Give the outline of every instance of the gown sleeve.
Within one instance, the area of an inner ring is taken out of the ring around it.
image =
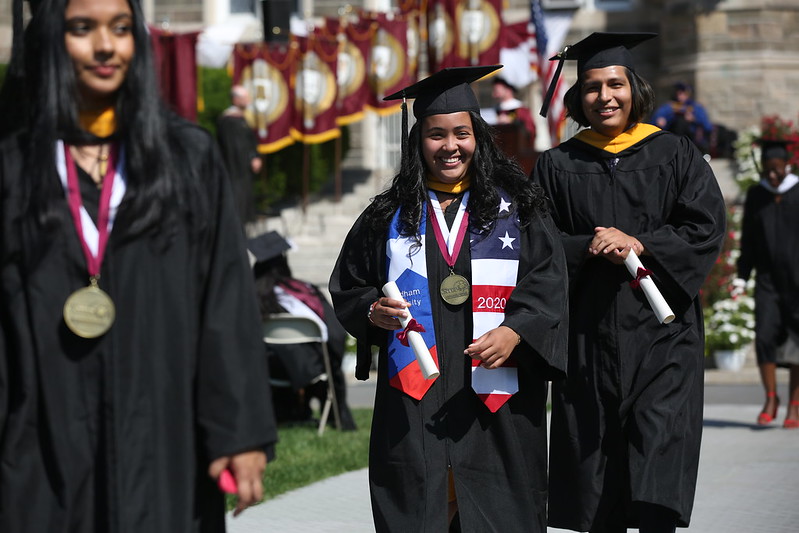
[[[196,401],[200,437],[209,459],[267,447],[277,440],[276,427],[271,401],[268,369],[261,332],[261,324],[253,278],[246,253],[244,236],[234,210],[230,187],[216,149],[210,147],[200,173],[205,183],[214,220],[207,241],[202,243],[207,254],[198,352]]]
[[[383,346],[387,339],[385,331],[372,325],[368,319],[368,310],[372,303],[382,296],[381,288],[385,281],[385,242],[378,242],[369,236],[365,222],[366,211],[356,221],[347,236],[341,250],[329,282],[329,289],[337,317],[347,332],[356,339],[357,349],[356,378],[360,380],[368,380],[371,363],[371,345]]]
[[[385,244],[369,237],[364,221],[365,214],[362,214],[352,227],[344,242],[329,282],[329,287],[335,310],[341,324],[359,343],[367,346],[384,344],[386,338],[385,331],[372,325],[367,318],[370,305],[383,296],[381,289],[385,281]]]
[[[725,203],[715,176],[697,148],[687,138],[680,138],[672,168],[675,173],[676,197],[664,225],[654,230],[636,235],[652,259],[661,265],[666,276],[658,281],[667,285],[670,293],[681,296],[687,303],[694,299],[716,260],[725,234],[726,216]]]
[[[533,179],[542,187],[551,207],[550,215],[556,228],[566,228],[569,224],[565,218],[568,214],[561,215],[559,207],[554,205],[555,198],[565,198],[565,193],[559,191],[560,182],[550,154],[546,152],[539,157],[533,173]],[[593,234],[574,234],[560,230],[559,234],[566,260],[569,274],[572,279],[576,279],[584,263],[588,258],[588,248],[594,236]]]
[[[505,309],[505,317],[502,324],[512,329],[522,337],[524,347],[529,347],[533,353],[532,365],[542,371],[545,379],[557,379],[565,377],[567,358],[568,308],[568,277],[566,260],[557,230],[550,216],[536,216],[524,232],[526,240],[522,253],[522,261],[519,278]]]

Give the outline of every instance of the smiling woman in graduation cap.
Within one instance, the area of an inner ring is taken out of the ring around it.
[[[355,223],[344,244],[329,284],[336,311],[345,328],[358,340],[357,378],[367,379],[373,344],[380,348],[369,467],[374,520],[377,531],[445,531],[457,510],[460,531],[546,531],[546,380],[561,377],[565,362],[566,264],[556,230],[545,210],[542,192],[526,178],[518,165],[504,157],[494,143],[469,83],[499,68],[495,66],[445,69],[388,98],[416,98],[413,111],[417,122],[404,137],[401,166],[389,189],[378,195]],[[440,376],[426,381],[405,338],[406,330],[418,331],[438,365]],[[388,281],[396,282],[403,300],[384,296],[381,289]],[[414,320],[403,330],[398,319],[410,313]]]
[[[725,227],[725,204],[711,169],[692,142],[641,122],[650,114],[653,101],[652,89],[636,72],[630,48],[655,36],[647,33],[594,33],[552,59],[577,61],[578,79],[563,98],[570,117],[586,129],[539,158],[533,175],[550,199],[553,218],[561,232],[570,272],[571,308],[568,379],[554,385],[551,443],[549,525],[556,527],[595,532],[623,532],[628,527],[640,527],[642,532],[666,532],[688,524],[693,503],[702,428],[703,368],[703,316],[697,294],[720,251]],[[635,251],[677,316],[667,326],[658,322],[642,290],[636,290],[622,260]]]
[[[0,517],[0,531],[20,533],[224,532],[224,496],[214,480],[226,469],[233,473],[238,494],[238,512],[261,498],[266,448],[276,440],[258,311],[243,238],[222,164],[209,133],[169,113],[160,101],[144,15],[137,0],[38,0],[31,2],[32,17],[22,36],[21,1],[16,0],[13,59],[0,104],[20,112],[3,116],[0,149]]]

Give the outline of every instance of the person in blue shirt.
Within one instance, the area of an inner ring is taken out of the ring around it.
[[[657,109],[652,116],[649,123],[676,134],[689,137],[704,153],[708,152],[710,141],[710,135],[714,127],[704,107],[692,98],[693,91],[691,86],[683,82],[679,82],[674,85],[674,90],[672,98]]]

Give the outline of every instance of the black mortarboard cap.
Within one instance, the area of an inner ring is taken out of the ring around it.
[[[631,70],[635,70],[633,56],[629,50],[644,41],[656,37],[657,33],[645,32],[595,32],[573,45],[564,47],[562,51],[549,59],[559,61],[558,67],[549,87],[540,112],[541,116],[546,116],[563,64],[564,60],[577,60],[578,73],[582,73],[588,70],[616,65],[626,67]]]
[[[255,237],[248,240],[247,246],[249,250],[255,258],[256,263],[267,261],[279,256],[292,247],[290,243],[281,235],[276,231],[271,231]]]
[[[439,114],[447,114],[464,111],[473,111],[479,114],[480,108],[477,99],[469,84],[501,68],[503,65],[491,65],[487,66],[453,67],[443,69],[420,81],[390,95],[386,96],[383,100],[393,100],[402,99],[401,144],[401,168],[407,163],[408,146],[408,116],[406,99],[415,99],[414,106],[414,116],[418,120],[428,116]]]
[[[765,161],[768,159],[777,158],[786,160],[790,159],[790,155],[786,145],[794,143],[790,140],[770,139],[757,138],[755,142],[761,147],[761,161]]]
[[[446,114],[464,111],[473,111],[479,113],[480,109],[477,99],[469,84],[501,68],[502,64],[488,66],[458,67],[446,68],[416,83],[385,97],[384,100],[408,99],[415,98],[414,109],[414,116],[418,119],[437,114]]]

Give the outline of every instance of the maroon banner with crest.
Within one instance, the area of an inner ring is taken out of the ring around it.
[[[370,89],[367,78],[367,68],[369,63],[372,40],[377,29],[377,24],[371,20],[360,18],[349,20],[342,26],[339,51],[337,76],[339,93],[338,106],[338,124],[343,125],[349,124],[362,119],[366,103],[369,98]]]
[[[427,11],[428,43],[428,56],[431,73],[447,67],[498,64],[503,22],[501,16],[502,0],[430,0]]]
[[[245,111],[245,117],[258,136],[259,144],[259,152],[268,154],[276,152],[292,144],[291,129],[293,117],[293,94],[289,87],[293,70],[298,57],[298,47],[296,43],[255,43],[236,45],[233,51],[233,83],[242,85],[247,88],[251,96],[251,103]]]
[[[313,144],[325,142],[339,136],[340,132],[336,120],[338,113],[336,103],[338,91],[336,78],[338,58],[338,41],[328,38],[312,32],[308,37],[296,37],[300,54],[295,66],[295,71],[292,81],[292,90],[294,94],[294,119],[291,129],[292,137],[306,144]]]
[[[407,50],[408,70],[410,77],[414,80],[418,80],[419,74],[419,67],[421,52],[421,45],[427,34],[425,22],[425,16],[427,4],[427,0],[399,0],[399,11],[402,17],[406,20],[408,25],[407,34]]]
[[[398,112],[401,101],[383,101],[383,97],[398,91],[411,84],[415,81],[409,74],[407,56],[407,33],[408,25],[405,18],[384,13],[364,14],[364,18],[368,18],[376,23],[377,27],[372,38],[370,48],[368,74],[368,82],[370,87],[368,107],[379,114],[386,115]]]

